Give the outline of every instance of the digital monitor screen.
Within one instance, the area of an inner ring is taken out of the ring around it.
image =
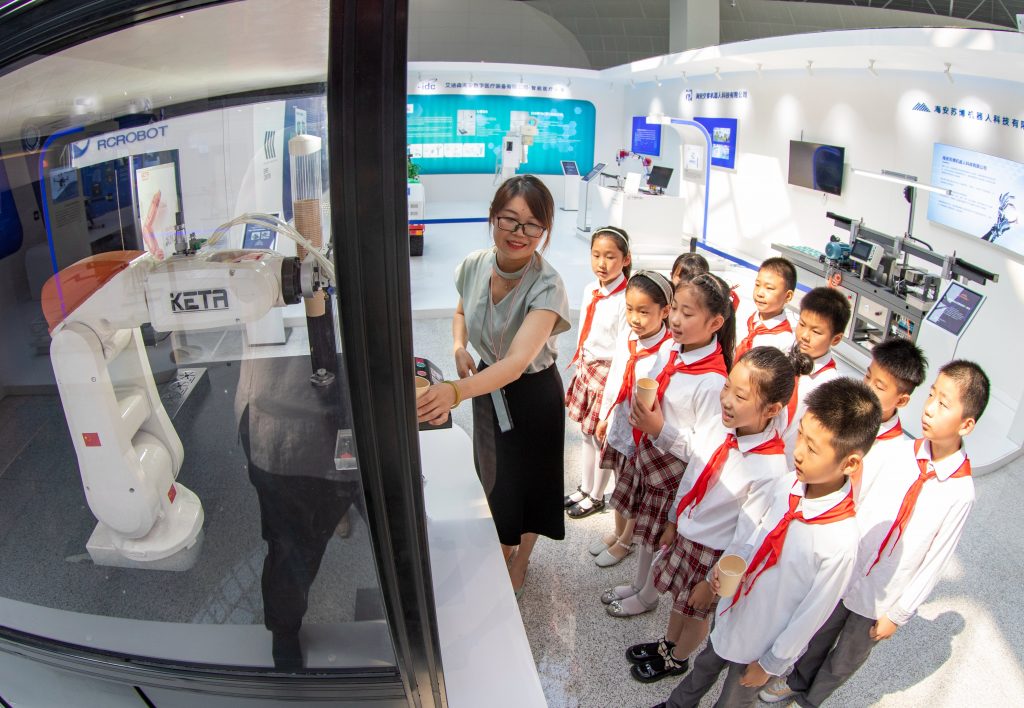
[[[578,176],[579,174],[577,163],[574,161],[561,161],[561,164],[563,175],[568,176]]]
[[[602,169],[603,170],[606,165],[605,163],[597,163],[588,173],[581,178],[583,182],[588,182],[598,175]]]
[[[978,309],[983,300],[984,296],[952,281],[946,290],[927,316],[928,321],[955,336],[959,336]]]
[[[272,250],[275,248],[277,235],[273,230],[264,226],[256,224],[246,224],[242,247],[246,249],[257,249]]]
[[[652,156],[660,156],[662,133],[662,125],[657,123],[648,123],[646,116],[633,116],[632,123],[631,151],[638,154]]]
[[[850,257],[855,260],[864,261],[868,260],[870,258],[872,250],[872,244],[869,242],[861,240],[855,240],[852,246]]]
[[[789,184],[837,195],[841,194],[845,153],[844,147],[798,141],[790,141],[789,170]]]
[[[648,186],[663,189],[667,188],[673,173],[673,169],[661,166],[653,166],[648,179]]]

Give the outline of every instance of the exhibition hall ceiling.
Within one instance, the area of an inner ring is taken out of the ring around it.
[[[1024,0],[717,0],[720,14],[720,34],[705,46],[778,36],[833,30],[904,26],[990,26],[1015,27],[1015,13],[1024,13]],[[525,4],[556,19],[577,39],[595,70],[669,53],[669,0],[524,0]]]

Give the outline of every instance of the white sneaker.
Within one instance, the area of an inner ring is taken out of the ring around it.
[[[759,693],[759,698],[766,703],[779,703],[791,699],[795,692],[789,687],[785,677],[780,677],[773,680],[763,689]]]

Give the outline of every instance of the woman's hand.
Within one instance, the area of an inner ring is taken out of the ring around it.
[[[417,401],[417,418],[420,423],[427,422],[433,425],[440,425],[448,419],[450,411],[456,400],[454,388],[447,383],[431,385],[427,390]]]
[[[477,373],[477,370],[472,357],[464,347],[459,347],[454,352],[454,357],[457,373],[461,380]]]
[[[635,428],[648,435],[649,438],[656,439],[661,433],[664,426],[664,416],[659,402],[656,398],[654,405],[653,410],[649,410],[639,402],[638,398],[634,397],[629,420],[630,424]]]

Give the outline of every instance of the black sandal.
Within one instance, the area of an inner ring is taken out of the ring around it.
[[[589,497],[592,504],[590,507],[585,509],[577,503],[567,510],[567,515],[573,519],[581,519],[593,514],[603,511],[605,504],[604,499],[599,500]]]
[[[564,508],[568,509],[576,505],[578,502],[571,499],[572,494],[564,496],[563,503]],[[575,491],[578,492],[583,493],[580,485]]]
[[[685,673],[689,668],[689,660],[676,660],[670,652],[666,657],[658,656],[640,664],[635,665],[630,668],[630,674],[636,680],[643,683],[653,683],[670,676],[678,676]]]
[[[654,642],[640,643],[629,647],[626,651],[626,657],[629,662],[633,664],[640,664],[656,657],[663,657],[667,655],[675,645],[664,637]]]

